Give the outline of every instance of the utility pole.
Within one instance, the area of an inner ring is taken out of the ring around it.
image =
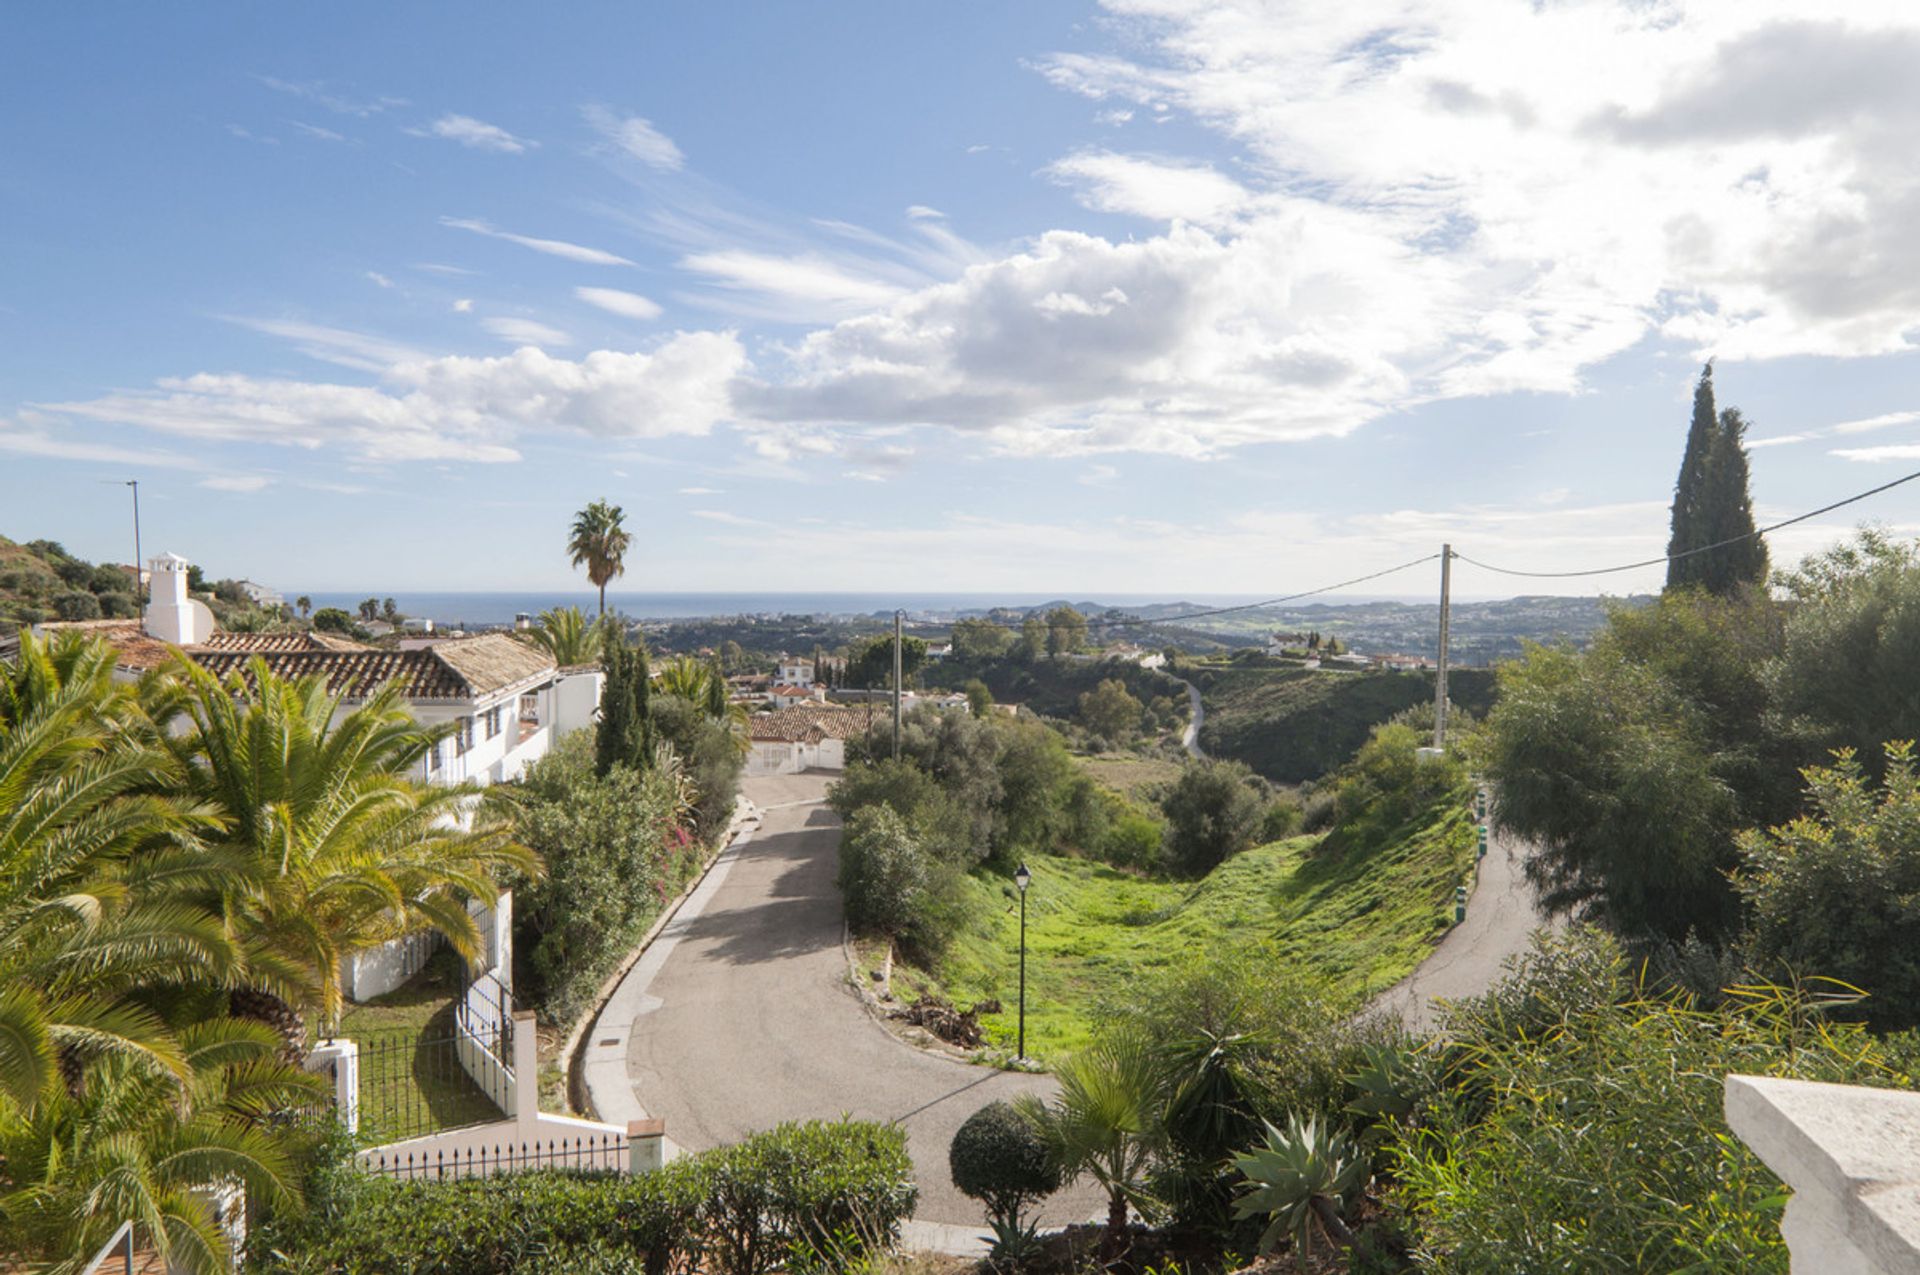
[[[893,656],[893,759],[897,761],[900,757],[902,722],[902,670],[903,666],[902,649],[903,612],[897,609],[895,614]]]
[[[130,487],[132,494],[135,546],[135,553],[133,567],[133,579],[141,624],[143,632],[147,602],[146,589],[142,582],[143,563],[142,558],[138,496],[138,480],[129,480],[124,484]]]
[[[1445,750],[1448,701],[1448,678],[1450,611],[1450,565],[1452,552],[1450,544],[1443,544],[1440,593],[1438,640],[1438,665],[1436,679],[1436,717],[1433,748],[1437,750]]]

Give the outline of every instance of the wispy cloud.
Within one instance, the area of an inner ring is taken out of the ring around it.
[[[631,260],[606,251],[564,241],[526,236],[498,229],[484,220],[441,217],[441,224],[513,243],[540,253],[586,264],[628,266],[635,264]]]
[[[350,140],[345,135],[333,130],[290,119],[284,122],[291,128],[313,139],[338,143],[344,143]]]
[[[765,521],[746,517],[729,511],[719,510],[694,510],[689,512],[695,517],[727,525],[745,527],[763,527],[771,525]]]
[[[465,277],[477,275],[479,272],[470,268],[442,263],[422,262],[413,264],[412,269],[434,274],[452,277]]]
[[[38,427],[0,420],[0,451],[46,459],[176,469],[197,468],[202,462],[192,457],[170,452],[133,448],[56,435]]]
[[[672,171],[680,169],[684,163],[684,155],[673,141],[662,133],[647,119],[637,116],[623,115],[603,106],[590,105],[582,108],[582,113],[588,124],[619,152],[657,170]]]
[[[659,305],[646,297],[636,293],[609,288],[580,286],[574,289],[574,295],[580,300],[601,309],[620,316],[640,320],[653,320],[663,313]]]
[[[364,277],[383,289],[391,289],[395,287],[394,281],[388,276],[377,271],[369,270],[364,272]]]
[[[317,360],[362,371],[383,372],[397,364],[424,361],[428,356],[419,349],[375,335],[297,320],[224,315],[226,322],[291,341],[300,352]]]
[[[209,476],[199,481],[198,486],[211,490],[232,493],[251,493],[260,491],[272,483],[273,479],[260,475],[234,474]]]
[[[500,153],[519,154],[537,146],[537,142],[516,136],[501,127],[461,114],[447,113],[425,127],[405,129],[411,135],[449,140],[469,148]]]
[[[1920,459],[1920,444],[1897,444],[1870,447],[1834,449],[1831,454],[1850,461],[1861,462],[1877,462]]]
[[[238,124],[231,123],[226,126],[226,131],[231,135],[239,139],[265,145],[278,146],[281,140],[273,136],[257,134]]]
[[[473,311],[475,303],[472,298],[457,298],[451,304],[451,310],[456,313],[469,313]]]
[[[1920,423],[1920,409],[1885,413],[1873,416],[1785,434],[1747,439],[1746,444],[1749,449],[1781,446],[1838,436],[1850,436],[1908,424]]]
[[[868,310],[895,300],[906,291],[904,287],[857,273],[820,254],[781,256],[741,249],[693,253],[680,261],[681,268],[706,277],[714,285],[738,292],[755,294],[775,303],[772,315],[807,315]]]
[[[364,118],[376,115],[393,108],[409,105],[408,99],[390,96],[367,98],[350,97],[334,91],[326,81],[297,82],[258,74],[251,76],[255,81],[272,90],[308,101],[336,114]]]
[[[689,496],[699,496],[723,494],[722,489],[717,489],[701,486],[692,486],[677,489],[677,494]]]
[[[481,326],[494,335],[517,345],[545,346],[564,346],[572,343],[572,337],[565,332],[534,320],[502,316],[484,318]]]

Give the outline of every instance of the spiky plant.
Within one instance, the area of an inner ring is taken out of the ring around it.
[[[1368,1158],[1346,1134],[1311,1117],[1304,1120],[1295,1116],[1284,1131],[1267,1122],[1263,1144],[1233,1161],[1246,1180],[1242,1194],[1234,1203],[1236,1218],[1266,1217],[1270,1221],[1260,1240],[1261,1253],[1271,1252],[1282,1238],[1290,1235],[1301,1258],[1310,1255],[1313,1232],[1317,1231],[1331,1244],[1345,1245],[1353,1238],[1341,1215],[1349,1198],[1363,1188],[1371,1175]]]
[[[231,1253],[204,1189],[228,1183],[242,1184],[253,1199],[276,1208],[298,1208],[300,1194],[288,1140],[273,1127],[289,1113],[314,1109],[325,1101],[325,1082],[277,1060],[275,1034],[261,1025],[215,1017],[182,1029],[179,1039],[184,1079],[140,1056],[106,1056],[88,1065],[86,1082],[76,1094],[58,1090],[30,1111],[0,1107],[0,1254],[46,1264],[35,1269],[74,1273],[128,1219],[172,1268],[198,1273],[231,1270]]]
[[[1092,1176],[1108,1194],[1108,1219],[1100,1250],[1102,1263],[1113,1263],[1122,1253],[1131,1208],[1149,1215],[1160,1207],[1148,1186],[1148,1171],[1163,1141],[1162,1114],[1165,1093],[1160,1066],[1147,1042],[1132,1032],[1107,1037],[1073,1056],[1059,1072],[1059,1093],[1050,1104],[1043,1104],[1033,1095],[1023,1095],[1014,1105],[1044,1139],[1054,1160],[1066,1177]]]
[[[77,1080],[89,1062],[117,1055],[138,1055],[165,1071],[185,1072],[179,1041],[137,994],[157,986],[218,982],[234,965],[234,951],[212,911],[194,900],[228,864],[195,842],[212,822],[188,804],[156,793],[180,779],[173,757],[150,744],[137,693],[112,681],[112,656],[99,644],[57,643],[50,649],[26,634],[17,659],[0,666],[0,1093],[27,1112]]]
[[[246,962],[234,1008],[265,1018],[283,1032],[290,1050],[304,1049],[307,1014],[336,1019],[342,1006],[341,958],[406,933],[436,929],[464,956],[474,956],[482,940],[466,902],[495,898],[497,881],[509,873],[537,873],[537,858],[511,840],[509,828],[471,787],[428,785],[410,777],[427,750],[446,732],[415,723],[396,687],[386,687],[349,712],[319,678],[280,679],[261,660],[223,680],[179,657],[190,730],[167,741],[181,764],[187,793],[221,817],[221,829],[208,840],[235,865],[223,879],[216,903]]]

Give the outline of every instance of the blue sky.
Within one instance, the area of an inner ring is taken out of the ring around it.
[[[464,6],[39,6],[0,21],[0,534],[55,538],[94,558],[126,555],[125,478],[141,479],[147,544],[290,589],[548,589],[576,583],[559,548],[570,511],[598,496],[623,504],[639,536],[626,588],[1280,594],[1457,544],[1482,559],[1560,570],[1658,553],[1694,375],[1714,355],[1721,398],[1754,421],[1754,489],[1763,517],[1791,515],[1919,463],[1920,181],[1907,155],[1920,112],[1920,22],[1904,6],[1848,5],[1846,22],[1801,19],[1789,3],[1197,3]],[[1777,559],[1826,542],[1854,520],[1840,516],[1780,537]],[[1859,513],[1920,528],[1904,490]],[[1620,592],[1658,581],[1651,571],[1582,586]],[[1463,592],[1513,591],[1463,572]]]

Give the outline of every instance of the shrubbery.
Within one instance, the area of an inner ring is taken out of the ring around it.
[[[521,967],[516,985],[548,1021],[564,1022],[580,1009],[702,860],[702,846],[685,830],[686,796],[680,781],[670,774],[616,767],[604,778],[595,776],[592,732],[577,731],[561,739],[550,753],[529,769],[522,784],[492,788],[489,798],[510,804],[519,840],[539,853],[548,865],[545,880],[519,885],[515,900],[515,952]]]
[[[252,1270],[288,1270],[272,1249],[298,1259],[294,1268],[350,1275],[506,1275],[526,1271],[635,1275],[704,1270],[720,1275],[761,1275],[780,1267],[842,1266],[874,1248],[890,1245],[918,1199],[903,1130],[854,1120],[784,1125],[728,1147],[680,1158],[659,1171],[638,1177],[536,1170],[490,1178],[400,1183],[376,1178],[355,1183],[323,1218],[266,1228],[252,1255]]]
[[[1180,875],[1202,877],[1227,859],[1253,845],[1261,830],[1266,801],[1264,786],[1240,763],[1209,760],[1188,765],[1159,801],[1167,820],[1165,848],[1168,866]]]
[[[1004,1101],[995,1101],[975,1112],[956,1132],[948,1150],[951,1181],[961,1192],[985,1204],[996,1231],[1018,1231],[1024,1209],[1057,1191],[1063,1183],[1060,1168],[1050,1157],[1047,1145],[1031,1122]]]

